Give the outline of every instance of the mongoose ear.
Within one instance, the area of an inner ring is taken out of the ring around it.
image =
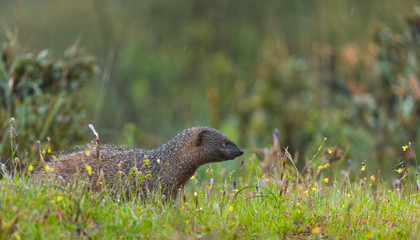
[[[197,145],[195,146],[201,146],[203,144],[205,135],[208,133],[208,130],[202,130],[197,136],[195,144]]]

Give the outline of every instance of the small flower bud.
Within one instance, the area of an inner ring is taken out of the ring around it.
[[[346,171],[345,170],[341,170],[340,174],[342,179],[347,175]]]
[[[401,180],[400,179],[396,179],[395,182],[395,187],[399,188],[401,184]]]
[[[95,129],[93,125],[91,124],[88,125],[91,130],[96,137],[97,138],[99,138],[98,134]]]

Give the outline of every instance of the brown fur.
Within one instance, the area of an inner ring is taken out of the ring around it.
[[[243,154],[243,150],[237,146],[228,138],[217,130],[207,127],[194,127],[183,131],[167,143],[159,148],[152,150],[145,150],[134,147],[130,148],[119,147],[110,145],[100,145],[100,159],[99,170],[103,169],[103,179],[98,179],[98,171],[96,151],[93,147],[83,148],[68,154],[64,154],[60,156],[54,161],[46,164],[55,170],[47,174],[54,176],[55,179],[59,179],[65,183],[72,183],[76,176],[87,176],[86,164],[92,168],[92,173],[90,179],[94,185],[102,181],[106,182],[106,186],[114,191],[120,190],[122,186],[127,186],[126,183],[137,193],[144,195],[148,192],[160,192],[167,197],[171,198],[175,198],[179,189],[186,184],[195,172],[197,168],[206,163],[223,161],[233,159]],[[40,180],[45,179],[47,173],[42,169],[38,169],[33,174],[34,180]],[[130,188],[124,187],[126,193]],[[88,156],[85,151],[89,151]]]

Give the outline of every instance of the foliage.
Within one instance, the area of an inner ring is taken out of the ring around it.
[[[316,47],[310,59],[297,58],[289,53],[286,47],[279,44],[277,40],[269,41],[264,46],[264,52],[255,72],[255,80],[252,84],[251,93],[238,110],[244,139],[260,140],[261,132],[267,132],[272,126],[278,126],[280,131],[280,143],[290,147],[291,152],[299,151],[300,157],[300,167],[305,161],[304,157],[310,143],[323,137],[334,138],[335,144],[345,149],[349,157],[361,161],[366,159],[392,167],[396,165],[403,155],[401,149],[395,148],[404,142],[413,141],[416,147],[420,146],[416,141],[420,133],[418,113],[420,100],[418,77],[420,73],[417,59],[420,52],[417,39],[419,34],[417,30],[419,17],[408,18],[409,27],[400,33],[391,31],[388,27],[380,26],[375,32],[374,42],[370,42],[365,51],[357,43],[336,46],[322,45]],[[417,164],[414,157],[411,163]]]
[[[39,152],[35,141],[48,139],[45,147],[56,149],[61,149],[75,144],[85,139],[86,115],[86,110],[84,98],[80,88],[88,82],[93,80],[98,70],[95,58],[79,48],[77,43],[66,50],[62,59],[54,59],[47,49],[40,51],[29,51],[19,46],[13,35],[8,35],[7,39],[0,43],[0,128],[2,132],[0,146],[0,162],[8,162],[13,155],[25,163],[29,155]],[[10,140],[15,143],[10,146]],[[10,120],[12,124],[8,125]]]

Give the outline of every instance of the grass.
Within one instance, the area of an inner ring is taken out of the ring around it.
[[[346,180],[341,181],[310,181],[285,180],[289,183],[287,188],[273,176],[262,178],[257,192],[255,187],[250,187],[239,190],[232,190],[232,181],[221,182],[210,187],[208,181],[199,182],[195,180],[190,181],[188,191],[182,193],[174,203],[166,204],[159,200],[159,195],[147,200],[121,201],[103,193],[96,193],[83,186],[73,189],[65,188],[51,184],[39,185],[32,183],[25,177],[3,177],[0,183],[0,221],[1,225],[0,239],[72,239],[76,238],[99,239],[126,239],[149,238],[157,239],[190,237],[197,238],[209,237],[219,239],[276,239],[280,237],[290,238],[331,239],[418,239],[420,235],[420,197],[417,190],[407,187],[399,189],[391,189],[377,179],[362,179],[357,183],[350,183]],[[227,188],[228,183],[231,189]]]
[[[195,174],[189,182],[187,188],[180,192],[176,200],[166,204],[158,194],[146,199],[121,200],[118,196],[110,195],[105,191],[96,192],[90,189],[84,181],[65,187],[52,183],[38,184],[29,180],[33,166],[21,166],[19,159],[12,161],[13,172],[2,167],[3,178],[0,182],[0,239],[168,239],[191,238],[236,239],[276,239],[280,238],[299,239],[420,239],[420,208],[419,179],[417,170],[412,170],[402,162],[399,169],[394,170],[399,177],[397,182],[392,186],[381,179],[380,172],[372,175],[365,161],[357,171],[351,170],[351,160],[348,164],[348,170],[340,172],[340,178],[334,177],[335,163],[315,164],[326,140],[322,143],[317,152],[307,164],[302,173],[297,172],[293,166],[293,161],[287,150],[281,151],[275,134],[273,147],[265,153],[262,160],[254,155],[245,160],[239,170],[227,171],[217,164],[215,170],[211,164],[202,174]],[[410,143],[403,150],[415,155]],[[333,153],[328,147],[325,153],[326,158]],[[39,148],[41,160],[46,153]],[[100,138],[92,128],[98,144]],[[15,139],[11,134],[12,146]],[[270,165],[269,171],[263,169]]]

